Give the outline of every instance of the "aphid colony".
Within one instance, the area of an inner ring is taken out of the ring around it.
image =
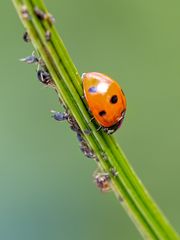
[[[65,108],[65,112],[57,112],[53,110],[51,111],[52,115],[53,118],[57,121],[67,121],[69,125],[71,130],[75,132],[80,146],[80,149],[86,157],[93,159],[97,161],[98,161],[98,159],[91,148],[89,146],[87,142],[84,137],[84,133],[81,130],[79,126],[74,118],[66,107],[65,105],[62,106]],[[55,86],[52,79],[45,66],[42,62],[42,59],[38,58],[33,54],[20,60],[29,64],[36,63],[40,69],[37,70],[37,78],[41,83],[45,85],[53,88],[56,90]],[[110,190],[109,179],[109,174],[98,171],[94,177],[97,187],[101,189],[101,191],[105,192]]]
[[[93,72],[82,74],[82,76],[84,95],[91,113],[93,117],[92,120],[95,119],[99,126],[98,130],[102,128],[107,134],[111,134],[115,132],[121,125],[125,115],[126,109],[126,99],[124,94],[118,83],[113,80],[109,77],[101,73]],[[78,124],[74,118],[71,114],[68,108],[59,99],[65,110],[65,113],[57,112],[52,110],[51,112],[54,119],[58,121],[67,121],[70,127],[76,134],[81,150],[86,157],[91,158],[97,161],[99,160],[88,144],[85,138],[84,132],[82,132]],[[57,92],[56,87],[51,76],[46,67],[42,59],[33,54],[20,60],[32,65],[34,63],[38,65],[37,72],[37,79],[43,84],[52,88]],[[97,171],[94,177],[96,184],[98,188],[105,192],[110,190],[110,178],[108,173]],[[44,13],[44,12],[36,7],[35,6],[34,11],[39,20],[47,20],[51,25],[54,21],[53,15]],[[31,19],[25,6],[23,6],[22,10],[22,14],[25,19]],[[51,31],[47,29],[45,36],[46,41],[51,41]],[[31,41],[27,32],[24,33],[23,38],[26,43]],[[113,168],[111,172],[113,176],[117,176],[118,173]],[[86,134],[90,134],[90,132],[86,132]]]

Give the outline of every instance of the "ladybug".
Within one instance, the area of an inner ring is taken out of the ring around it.
[[[89,108],[98,124],[102,127],[104,131],[110,134],[114,133],[121,125],[125,115],[126,109],[126,99],[124,93],[118,83],[109,77],[101,73],[95,72],[88,73],[84,73],[82,76],[84,95],[87,102]]]

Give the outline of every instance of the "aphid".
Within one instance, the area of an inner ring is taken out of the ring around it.
[[[48,29],[45,34],[45,37],[47,41],[50,41],[51,37],[51,33]]]
[[[34,7],[34,11],[36,15],[40,20],[44,20],[46,15],[46,13],[44,12],[36,6]]]
[[[35,51],[33,51],[32,55],[25,57],[21,59],[20,60],[20,61],[30,64],[35,64],[33,63],[38,64],[38,68],[41,67],[42,69],[46,69],[46,66],[43,60],[41,59],[43,58],[37,57],[36,58]]]
[[[107,160],[108,158],[105,152],[101,152],[101,155],[104,160]]]
[[[22,17],[25,19],[29,19],[30,17],[28,10],[26,6],[27,5],[23,5],[21,8]]]
[[[46,14],[46,18],[50,25],[51,25],[55,22],[55,18],[52,14],[48,13]]]
[[[55,18],[49,13],[46,13],[40,9],[36,6],[34,7],[34,11],[36,15],[39,19],[39,20],[43,21],[41,20],[46,20],[51,24],[53,24],[55,22]]]
[[[34,52],[33,51],[32,55],[28,56],[24,58],[20,59],[20,61],[30,64],[34,64],[34,63],[38,64],[37,77],[40,82],[44,84],[52,87],[55,88],[55,85],[53,81],[51,76],[47,70],[45,65],[42,59],[35,56]]]
[[[31,40],[27,31],[23,34],[23,40],[28,43],[29,42],[31,42]]]
[[[80,148],[83,153],[86,157],[91,158],[97,161],[99,161],[95,153],[94,152],[89,146],[87,142],[83,137],[83,135],[79,136],[81,135],[77,134],[77,137],[80,143]]]
[[[119,195],[118,198],[119,202],[122,203],[124,201],[122,197],[122,196]]]
[[[95,72],[88,73],[84,73],[82,76],[84,95],[87,102],[88,106],[94,117],[99,124],[103,129],[103,130],[109,134],[111,134],[117,130],[121,125],[125,115],[126,109],[126,99],[124,94],[121,88],[116,81],[113,80],[109,77],[101,73]]]
[[[77,138],[80,143],[81,143],[85,140],[84,139],[81,133],[79,131],[77,134]]]
[[[80,144],[80,148],[84,155],[89,158],[96,159],[97,159],[96,156],[92,150],[92,148],[91,150],[85,141],[82,141]]]
[[[82,134],[82,132],[77,122],[74,117],[70,114],[69,115],[67,120],[70,126],[71,130],[77,133],[78,135],[78,133],[81,134]]]
[[[52,116],[55,120],[60,121],[68,120],[67,121],[72,131],[73,130],[76,134],[78,135],[76,135],[80,145],[80,149],[86,157],[94,159],[97,161],[99,161],[98,160],[94,152],[89,146],[87,142],[84,137],[84,135],[75,119],[74,118],[73,116],[66,112],[63,113],[52,110],[51,113],[53,114]]]
[[[111,174],[115,177],[117,177],[119,173],[117,172],[115,168],[111,168],[110,170]]]
[[[81,131],[79,127],[79,126],[74,118],[67,112],[61,113],[62,112],[57,112],[53,110],[51,112],[53,115],[52,116],[55,120],[60,121],[68,120],[66,121],[69,123],[71,130],[75,131],[77,133],[81,133]]]
[[[98,172],[97,172],[95,176],[95,180],[97,187],[101,189],[102,192],[107,192],[111,189],[110,187],[110,183],[109,185],[110,178],[108,173]]]
[[[20,59],[20,61],[30,64],[37,63],[39,63],[39,59],[33,54],[30,56],[28,56],[24,58]]]
[[[53,82],[51,76],[47,71],[41,69],[37,71],[37,77],[40,82],[46,85],[53,85]]]
[[[57,112],[53,110],[51,110],[51,112],[53,115],[52,116],[55,120],[59,121],[63,121],[68,119],[69,114],[65,112],[61,113],[63,112]]]

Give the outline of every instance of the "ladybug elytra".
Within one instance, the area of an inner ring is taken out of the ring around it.
[[[120,127],[125,115],[126,109],[126,99],[124,94],[121,88],[116,81],[113,80],[109,77],[101,73],[95,72],[88,73],[84,73],[82,76],[84,95],[91,112],[95,119],[104,130],[109,134],[114,132]]]

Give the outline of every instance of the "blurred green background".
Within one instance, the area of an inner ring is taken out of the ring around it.
[[[0,37],[1,47],[0,70],[1,74],[0,103],[1,114],[0,121],[0,239],[7,240],[72,240],[107,240],[111,239],[134,240],[141,239],[140,235],[112,193],[102,194],[93,182],[92,175],[97,166],[94,162],[84,157],[79,148],[75,136],[66,123],[56,123],[50,116],[50,109],[61,110],[58,104],[57,97],[53,91],[41,85],[36,79],[34,66],[22,64],[18,59],[31,54],[33,50],[32,45],[23,43],[22,36],[24,31],[11,2],[3,0],[0,5],[1,12],[0,17],[1,30]],[[118,80],[127,96],[128,108],[126,118],[121,129],[114,134],[135,170],[151,194],[175,228],[179,231],[180,223],[180,189],[179,185],[180,179],[179,171],[180,167],[179,155],[180,143],[180,66],[180,1],[154,0],[150,1],[138,0],[93,0],[89,1],[79,0],[46,0],[48,7],[56,18],[56,25],[80,73],[91,71],[97,71],[105,73]]]

